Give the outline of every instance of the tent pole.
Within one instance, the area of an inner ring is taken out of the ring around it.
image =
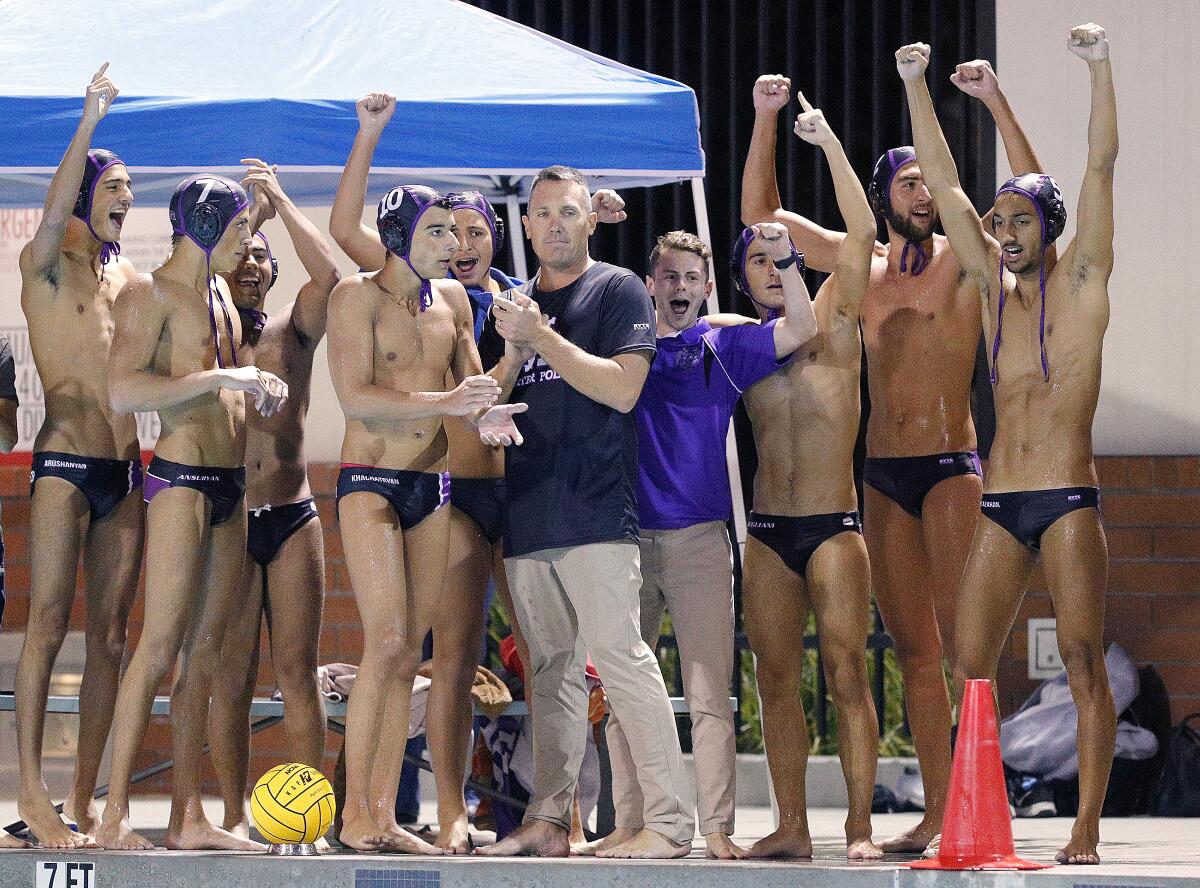
[[[528,271],[524,243],[523,231],[521,224],[520,200],[517,194],[508,194],[505,199],[507,211],[507,228],[506,233],[513,257],[513,272],[516,278],[523,280],[528,280]]]
[[[732,499],[735,531],[738,544],[744,550],[746,535],[746,519],[739,461],[732,421],[726,434],[726,456]],[[695,177],[690,179],[692,194],[699,237],[711,246],[712,242],[707,210],[703,178]],[[706,304],[708,314],[714,314],[720,311],[718,299],[718,287],[715,267],[710,258],[709,263],[709,273],[714,285]]]

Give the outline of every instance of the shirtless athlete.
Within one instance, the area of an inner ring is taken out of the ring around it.
[[[846,821],[847,857],[872,860],[883,853],[872,841],[870,811],[876,767],[878,727],[866,672],[864,651],[870,624],[870,565],[862,536],[853,476],[853,451],[859,423],[861,343],[858,318],[870,275],[875,226],[868,202],[839,142],[822,115],[797,94],[803,109],[794,132],[804,140],[822,147],[833,177],[838,204],[848,231],[837,248],[833,275],[823,284],[812,307],[802,306],[816,315],[816,335],[797,351],[791,364],[749,388],[744,397],[754,432],[759,462],[754,484],[754,509],[748,517],[743,598],[745,627],[755,657],[766,750],[779,810],[779,828],[749,849],[755,857],[811,857],[812,847],[806,816],[805,777],[809,746],[801,695],[804,656],[800,642],[810,609],[815,614],[823,667],[839,716],[839,745],[850,805]],[[790,278],[800,281],[786,237],[765,244],[744,232],[735,246],[733,272],[738,288],[752,299],[761,320],[796,309],[795,301],[780,302]]]
[[[918,154],[968,285],[981,298],[998,419],[984,496],[963,581],[958,621],[958,678],[995,678],[997,663],[1039,555],[1056,613],[1058,642],[1078,712],[1079,806],[1070,841],[1055,855],[1059,863],[1097,864],[1100,818],[1113,754],[1116,719],[1104,661],[1104,596],[1107,580],[1107,546],[1100,518],[1098,484],[1093,461],[1091,430],[1100,387],[1102,342],[1109,318],[1108,280],[1113,266],[1113,177],[1118,148],[1116,108],[1108,45],[1103,28],[1090,22],[1072,29],[1068,48],[1087,62],[1092,82],[1087,164],[1080,192],[1076,235],[1057,263],[1049,247],[1063,231],[1067,215],[1058,186],[1050,176],[1033,174],[1012,178],[998,190],[990,233],[980,225],[960,186],[955,165],[942,136],[924,78],[930,47],[918,43],[897,51],[897,65],[906,87]]]
[[[111,722],[125,645],[127,618],[135,596],[142,554],[144,504],[133,492],[142,485],[142,474],[135,418],[111,410],[105,373],[113,331],[113,304],[121,288],[136,275],[130,262],[119,257],[118,237],[133,199],[129,174],[119,157],[101,149],[88,151],[94,130],[118,94],[103,65],[87,88],[82,121],[51,183],[38,231],[21,252],[22,302],[45,402],[45,419],[34,442],[30,523],[31,605],[15,681],[16,715],[20,769],[19,813],[43,848],[73,848],[86,843],[98,824],[93,792]],[[87,607],[86,659],[80,693],[78,756],[73,786],[63,811],[78,823],[79,832],[70,831],[55,811],[42,778],[41,758],[45,709],[51,670],[66,632],[82,553]]]
[[[218,176],[200,175],[182,182],[171,199],[169,212],[173,227],[173,254],[151,277],[129,282],[116,302],[114,339],[109,365],[111,407],[119,413],[157,410],[163,427],[146,475],[147,533],[145,621],[141,637],[118,693],[113,745],[111,789],[96,840],[105,849],[140,850],[154,847],[129,826],[129,782],[156,690],[172,668],[177,668],[171,703],[175,779],[166,843],[172,849],[262,850],[264,846],[211,825],[200,806],[200,769],[212,678],[219,666],[224,629],[238,592],[246,548],[244,391],[254,394],[254,407],[268,417],[286,400],[287,388],[276,376],[239,361],[240,322],[223,283],[212,276],[235,267],[251,240],[247,195],[238,184]]]
[[[209,735],[225,805],[224,828],[241,836],[249,836],[245,802],[249,748],[249,709],[258,672],[260,626],[265,613],[270,638],[273,674],[283,696],[290,760],[321,768],[326,732],[324,705],[317,684],[318,650],[324,589],[324,555],[322,529],[308,479],[303,445],[314,353],[325,333],[327,301],[340,276],[329,243],[287,196],[270,166],[252,158],[242,186],[253,187],[253,227],[278,214],[309,278],[293,300],[269,317],[265,313],[266,298],[279,273],[266,236],[258,230],[235,269],[222,273],[242,322],[241,353],[257,366],[278,376],[288,385],[288,402],[270,418],[251,410],[246,419],[248,551],[239,599],[227,630],[221,658],[224,668],[214,677]]]
[[[400,828],[395,819],[395,797],[401,768],[413,679],[420,660],[420,646],[442,593],[447,555],[449,478],[443,417],[476,415],[493,405],[501,390],[493,378],[481,374],[470,306],[461,283],[443,280],[458,246],[450,203],[434,190],[420,186],[399,186],[380,200],[376,223],[388,257],[375,276],[356,276],[340,282],[331,298],[329,322],[331,373],[347,422],[338,487],[338,505],[345,557],[363,623],[364,651],[346,724],[346,799],[340,841],[356,849],[439,854],[443,851]],[[511,429],[516,405],[495,409],[503,428]],[[446,392],[448,374],[458,385]]]
[[[953,663],[955,600],[982,488],[970,404],[970,387],[980,333],[975,291],[962,280],[959,265],[945,238],[933,233],[938,217],[911,147],[887,151],[876,164],[869,193],[875,212],[885,219],[889,243],[874,245],[870,280],[860,319],[867,360],[871,412],[868,420],[865,480],[865,530],[877,602],[894,644],[904,681],[907,712],[920,763],[927,814],[913,830],[881,844],[885,851],[922,851],[939,832],[949,779],[951,713],[942,655]],[[783,222],[813,269],[833,271],[843,236],[782,208],[775,176],[776,115],[787,102],[788,78],[767,74],[754,85],[756,121],[743,179],[742,216],[746,225],[769,218]],[[980,97],[994,116],[1015,174],[1040,169],[1030,146],[985,61],[960,65],[952,80],[963,90]]]

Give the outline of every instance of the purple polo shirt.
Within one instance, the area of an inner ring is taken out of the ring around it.
[[[636,407],[639,456],[637,496],[641,528],[649,530],[678,529],[704,522],[730,520],[732,509],[725,449],[726,434],[735,405],[744,390],[786,364],[791,357],[776,361],[773,333],[774,321],[713,329],[703,317],[693,327],[671,336],[657,338],[658,349]]]

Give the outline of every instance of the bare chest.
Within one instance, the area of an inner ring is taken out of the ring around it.
[[[411,313],[406,306],[397,305],[386,299],[381,301],[375,326],[374,345],[374,365],[376,376],[385,379],[395,379],[415,375],[443,378],[450,365],[454,351],[456,338],[455,321],[452,310],[440,300],[423,312]]]
[[[948,343],[967,343],[973,353],[981,324],[978,297],[958,278],[956,266],[943,262],[929,267],[919,276],[888,274],[885,267],[873,270],[871,282],[861,308],[861,319],[864,341],[869,357],[894,357],[944,349]]]

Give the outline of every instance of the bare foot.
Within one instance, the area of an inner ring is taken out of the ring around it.
[[[388,823],[382,827],[383,844],[380,850],[389,852],[422,855],[442,855],[446,852],[441,848],[426,842],[418,836],[394,823]]]
[[[33,848],[32,844],[9,833],[5,829],[0,829],[0,848],[5,849],[12,849]]]
[[[623,844],[596,853],[597,858],[640,859],[673,859],[689,856],[692,847],[690,841],[680,844],[675,843],[660,833],[650,828],[644,828],[632,838]]]
[[[847,860],[877,860],[882,858],[884,853],[869,837],[858,839],[847,839]]]
[[[165,839],[165,846],[172,850],[221,850],[263,852],[267,850],[268,846],[252,840],[238,836],[201,818],[185,820],[179,832],[168,830]]]
[[[794,825],[782,825],[774,832],[755,843],[749,850],[749,856],[753,858],[812,858],[812,842],[806,825]]]
[[[338,834],[339,842],[355,850],[362,852],[377,852],[382,851],[387,830],[381,828],[372,820],[368,817],[363,816],[350,820],[344,820]]]
[[[50,849],[72,849],[84,847],[90,840],[88,834],[74,832],[64,823],[46,795],[30,796],[23,794],[18,801],[18,814],[27,825],[30,832],[40,847]]]
[[[474,853],[484,856],[516,856],[567,857],[570,853],[567,830],[547,821],[537,820],[530,820],[524,823],[503,840],[485,848],[477,848]]]
[[[469,854],[472,847],[469,832],[468,816],[464,813],[447,826],[440,827],[435,845],[448,854]]]
[[[314,847],[319,854],[331,853],[332,849],[327,838],[322,836],[314,843]]]
[[[89,797],[81,801],[75,799],[69,794],[63,805],[63,815],[77,825],[79,834],[93,835],[100,825],[100,809],[94,798]]]
[[[923,853],[935,836],[939,834],[941,817],[933,818],[927,813],[919,824],[904,833],[882,842],[879,846],[884,853]]]
[[[1080,865],[1097,865],[1100,861],[1098,850],[1098,836],[1078,836],[1073,829],[1072,837],[1065,847],[1056,854],[1055,859],[1059,864]]]
[[[733,842],[729,835],[719,832],[712,832],[704,836],[707,848],[706,855],[710,859],[731,860],[744,859],[749,856],[749,852]]]
[[[133,831],[127,818],[111,821],[104,819],[96,833],[96,842],[102,849],[136,851],[141,850],[153,850],[154,845],[146,839]]]
[[[611,849],[632,839],[641,830],[629,828],[616,828],[613,832],[602,838],[589,842],[571,844],[571,854],[577,856],[596,856],[599,851]]]
[[[249,838],[250,834],[249,820],[243,815],[242,819],[232,823],[227,821],[222,826],[223,829],[232,834],[241,838]]]

